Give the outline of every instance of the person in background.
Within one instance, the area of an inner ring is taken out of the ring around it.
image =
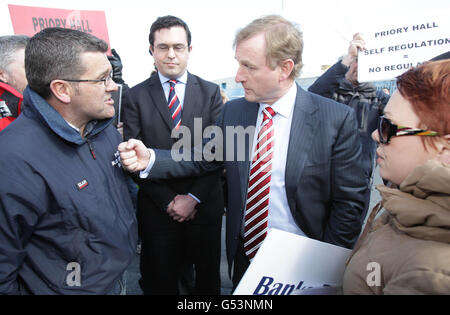
[[[175,161],[168,150],[149,150],[140,140],[132,139],[119,145],[122,163],[129,172],[142,171],[139,176],[154,180],[158,178],[176,178],[218,170],[225,167],[228,186],[228,203],[226,223],[226,242],[229,273],[233,269],[233,284],[235,288],[263,242],[269,228],[274,228],[352,249],[360,231],[364,199],[363,192],[368,183],[361,166],[361,146],[356,132],[357,124],[353,110],[332,100],[305,91],[294,82],[301,70],[303,41],[301,32],[290,22],[280,16],[270,15],[255,20],[238,32],[235,41],[235,57],[239,65],[235,80],[244,86],[245,98],[236,99],[226,104],[217,125],[223,136],[214,138],[215,152],[222,152],[212,160],[207,155],[202,161]],[[236,134],[226,130],[240,128],[251,130],[236,142]],[[148,136],[153,139],[158,137],[158,131]]]
[[[226,104],[229,100],[229,98],[224,90],[220,90],[221,95],[223,103]]]
[[[449,294],[450,290],[450,89],[450,59],[425,63],[409,70],[397,78],[397,87],[379,120],[378,129],[371,135],[378,144],[377,157],[381,177],[395,185],[391,188],[381,185],[376,186],[382,197],[381,204],[374,209],[362,234],[355,247],[344,274],[343,290],[345,294]],[[375,216],[382,214],[374,221]]]
[[[21,107],[23,98],[22,94],[27,84],[27,81],[25,73],[24,60],[25,48],[29,38],[28,36],[20,35],[13,35],[11,36],[1,36],[0,39],[0,131],[7,127],[10,123],[16,119],[21,112]]]
[[[151,180],[143,181],[135,177],[139,187],[137,211],[141,244],[140,268],[142,277],[140,281],[144,294],[179,294],[179,284],[186,266],[195,266],[195,286],[191,293],[214,295],[220,294],[221,225],[224,208],[223,196],[220,181],[220,171],[209,174],[182,179]],[[194,145],[194,131],[196,126],[202,133],[206,127],[214,124],[223,107],[219,86],[192,74],[187,70],[189,58],[192,49],[191,40],[191,33],[186,23],[179,18],[171,15],[160,17],[152,24],[149,35],[150,53],[153,57],[157,71],[150,78],[128,90],[123,97],[124,139],[136,138],[142,140],[147,146],[163,149],[169,149],[180,139],[181,133],[173,137],[179,130],[188,129],[192,135],[191,144]]]
[[[370,82],[358,83],[358,51],[365,50],[365,43],[360,33],[356,33],[349,45],[347,54],[339,61],[331,67],[310,86],[308,91],[334,100],[349,106],[355,111],[358,123],[358,131],[361,143],[365,175],[368,179],[368,185],[365,192],[365,203],[364,212],[362,217],[363,221],[370,205],[371,181],[375,157],[376,144],[371,138],[371,134],[376,128],[378,117],[382,115],[383,110],[389,99],[390,96],[381,91],[377,91],[374,85]]]
[[[24,92],[23,113],[7,128],[0,133],[0,147],[8,149],[0,151],[0,294],[125,294],[125,272],[134,257],[137,243],[137,223],[117,149],[121,139],[112,122],[115,111],[111,93],[118,89],[111,77],[112,69],[106,55],[108,46],[104,41],[84,32],[61,28],[46,28],[29,39],[25,52],[25,66],[28,85]]]

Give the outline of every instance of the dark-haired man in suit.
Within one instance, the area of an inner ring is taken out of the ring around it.
[[[193,294],[220,294],[220,254],[221,222],[224,206],[219,172],[181,179],[150,180],[143,182],[135,178],[140,187],[138,195],[138,215],[139,232],[142,243],[141,260],[141,286],[145,294],[179,294],[178,284],[182,270],[183,262],[193,262],[195,269],[195,288]],[[161,149],[170,149],[179,138],[170,136],[185,127],[194,135],[194,118],[202,132],[206,126],[213,125],[222,110],[222,101],[219,87],[188,72],[187,67],[191,49],[191,33],[185,22],[174,16],[160,17],[152,24],[149,37],[150,53],[153,57],[157,72],[141,83],[127,91],[123,99],[124,139],[136,138],[142,140],[146,146]]]

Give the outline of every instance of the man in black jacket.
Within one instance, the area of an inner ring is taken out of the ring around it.
[[[339,61],[329,69],[310,86],[308,90],[312,92],[350,106],[355,111],[358,122],[358,129],[361,142],[363,163],[366,176],[370,179],[372,175],[373,167],[375,158],[376,144],[371,138],[371,134],[377,127],[378,117],[382,115],[384,109],[390,97],[382,91],[377,91],[374,85],[369,82],[360,83],[357,78],[358,62],[357,58],[358,54],[358,50],[363,50],[365,45],[363,38],[358,33],[353,36],[353,40],[350,42],[348,53]],[[370,200],[371,182],[370,180],[365,195],[365,208],[362,217],[363,221],[368,210]]]
[[[220,171],[207,175],[182,179],[153,180],[143,182],[135,178],[140,186],[137,209],[139,232],[142,243],[140,268],[142,276],[141,286],[145,294],[179,294],[178,284],[184,261],[194,262],[196,274],[195,294],[220,294],[220,267],[221,221],[224,208],[223,195],[220,183]],[[152,24],[149,37],[150,51],[158,71],[148,79],[127,91],[123,99],[124,140],[132,138],[140,139],[149,147],[164,149],[170,149],[179,139],[171,136],[183,130],[189,131],[193,138],[198,129],[202,133],[206,127],[214,124],[222,109],[222,101],[219,87],[188,72],[187,66],[191,48],[191,34],[185,22],[174,16],[165,16],[159,18]],[[192,138],[191,144],[195,144]]]

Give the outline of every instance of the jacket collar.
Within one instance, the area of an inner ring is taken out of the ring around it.
[[[390,215],[396,228],[410,236],[421,239],[450,243],[450,165],[433,160],[429,160],[424,164],[415,168],[400,185],[399,189],[391,188],[378,184],[377,188],[380,192],[383,200],[383,205]]]
[[[24,92],[24,104],[23,113],[35,116],[42,120],[44,124],[60,137],[69,142],[79,145],[86,143],[86,139],[81,137],[78,131],[77,131],[68,124],[61,115],[38,94],[28,86]],[[88,123],[86,127],[88,138],[91,138],[102,131],[112,123],[113,118],[98,121],[94,120]]]

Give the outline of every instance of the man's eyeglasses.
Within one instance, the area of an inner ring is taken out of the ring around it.
[[[173,46],[171,46],[164,44],[160,44],[156,46],[156,49],[164,53],[168,52],[171,49],[169,48],[173,48],[174,51],[178,53],[180,53],[184,52],[187,47],[188,46],[186,46],[182,44],[177,44]]]
[[[439,134],[434,131],[425,130],[412,128],[407,127],[393,124],[387,117],[381,116],[379,118],[378,131],[379,139],[380,143],[384,144],[388,144],[391,138],[395,136],[405,136],[409,135],[424,136],[438,136]]]
[[[105,87],[112,81],[113,77],[113,72],[111,71],[106,78],[102,79],[66,79],[62,79],[60,80],[71,82],[104,82],[102,83],[106,86]]]

